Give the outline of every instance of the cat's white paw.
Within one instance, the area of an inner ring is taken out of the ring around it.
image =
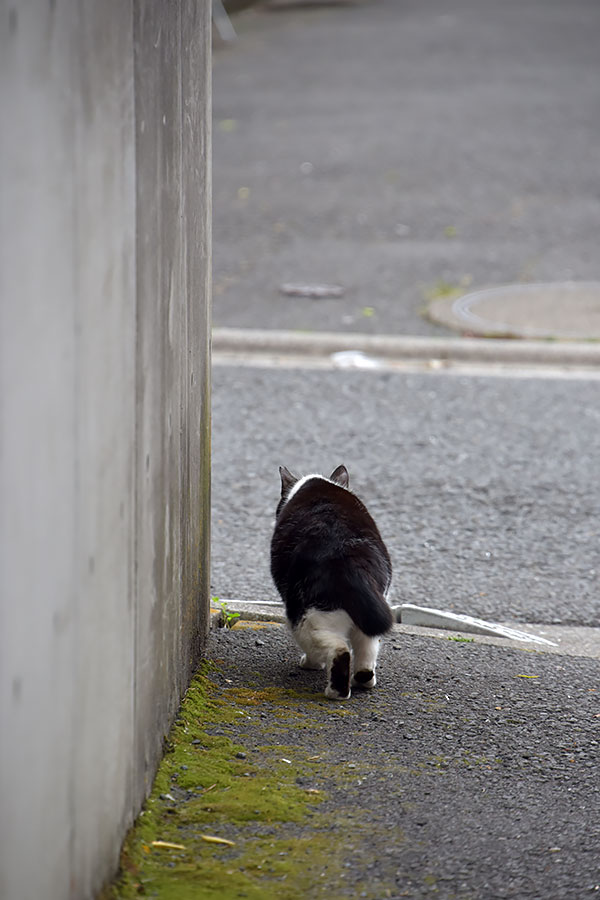
[[[349,690],[346,695],[341,694],[334,688],[328,685],[325,690],[325,695],[328,699],[335,700],[348,700],[352,694]]]
[[[376,684],[376,677],[374,671],[370,670],[362,670],[355,673],[352,680],[352,685],[357,688],[364,689],[372,689]]]

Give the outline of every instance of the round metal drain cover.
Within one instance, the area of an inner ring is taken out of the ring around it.
[[[508,285],[473,292],[458,298],[444,297],[432,301],[428,311],[432,319],[453,329],[484,337],[515,337],[535,339],[561,338],[566,339],[600,339],[600,282],[566,282],[562,283]]]

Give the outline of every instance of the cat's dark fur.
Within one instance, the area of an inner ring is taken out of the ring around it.
[[[274,581],[284,602],[292,632],[304,653],[300,664],[308,668],[326,668],[329,676],[325,694],[332,699],[347,699],[350,695],[351,661],[354,656],[353,686],[363,688],[374,687],[379,637],[391,628],[394,619],[386,598],[392,572],[389,554],[374,521],[364,505],[348,488],[349,476],[345,466],[339,466],[328,479],[318,475],[297,478],[284,467],[280,467],[281,493],[271,545],[271,570]]]

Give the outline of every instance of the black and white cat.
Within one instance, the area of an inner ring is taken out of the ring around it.
[[[297,479],[286,467],[280,467],[281,497],[276,512],[276,522],[271,544],[271,574],[284,603],[292,632],[303,653],[300,664],[304,668],[327,668],[328,678],[325,694],[330,699],[349,699],[352,655],[354,659],[353,687],[370,688],[376,684],[375,671],[381,636],[392,627],[393,617],[386,596],[391,580],[392,569],[389,554],[373,519],[362,502],[348,489],[349,477],[347,469],[341,464],[328,479],[315,473]]]

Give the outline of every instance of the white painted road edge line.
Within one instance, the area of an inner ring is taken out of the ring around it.
[[[262,354],[266,356],[287,355],[303,357],[323,358],[350,351],[356,351],[374,359],[428,362],[432,361],[536,366],[574,366],[600,370],[600,342],[588,341],[544,341],[466,338],[435,338],[416,336],[399,336],[371,335],[358,333],[302,332],[256,329],[214,328],[212,334],[212,346],[214,354]]]
[[[472,377],[487,378],[491,377],[539,379],[600,381],[600,367],[534,364],[486,363],[473,363],[439,359],[419,360],[373,359],[374,365],[339,365],[335,358],[343,354],[334,354],[330,357],[286,354],[217,352],[212,355],[213,367],[253,368],[271,370],[315,371],[368,370],[367,374],[382,373],[428,375],[432,377],[443,375],[455,377]],[[360,351],[344,351],[358,354]]]
[[[490,622],[464,614],[407,604],[403,604],[392,608],[398,622],[402,624],[439,628],[456,631],[494,636],[516,641],[538,643],[557,647],[557,643],[537,635],[522,631],[497,623]]]

